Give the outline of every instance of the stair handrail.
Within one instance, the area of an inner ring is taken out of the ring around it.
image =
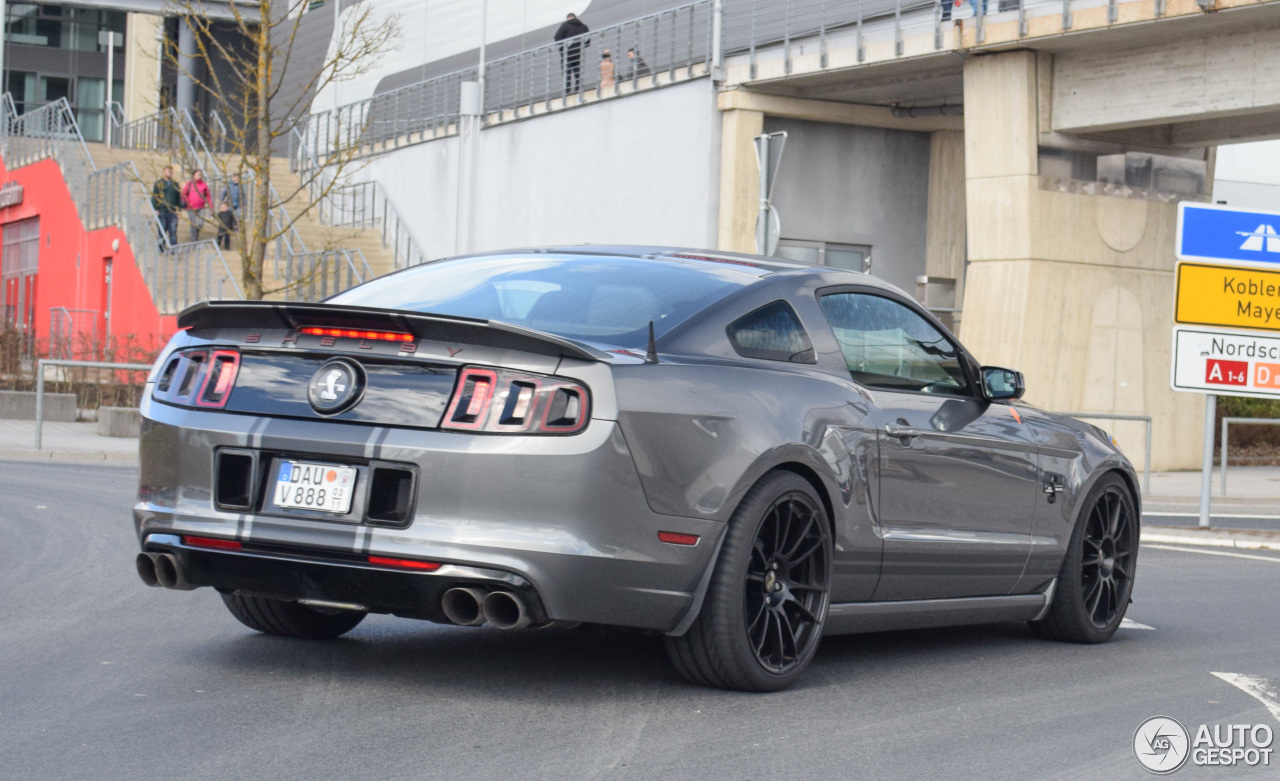
[[[179,309],[201,301],[199,290],[212,291],[215,278],[220,293],[228,288],[238,297],[242,297],[224,256],[213,241],[173,245],[163,242],[159,218],[149,201],[149,193],[132,162],[98,170],[86,146],[72,110],[65,98],[21,115],[14,115],[12,97],[7,95],[0,105],[5,133],[2,140],[5,162],[11,169],[49,158],[57,162],[86,230],[114,224],[122,229],[139,269],[159,309],[167,312],[169,302]]]
[[[327,209],[328,224],[338,227],[365,227],[356,221],[343,221],[341,216],[346,211],[354,214],[355,210],[343,210],[338,201],[350,189],[373,184],[372,209],[368,211],[374,215],[370,224],[376,227],[379,221],[376,215],[381,210],[381,241],[384,248],[392,246],[394,268],[401,269],[427,262],[428,259],[384,188],[376,180],[340,185],[329,181],[315,151],[308,142],[305,134],[295,127],[290,134],[290,167],[308,182],[310,196],[317,205],[321,222],[324,223]]]

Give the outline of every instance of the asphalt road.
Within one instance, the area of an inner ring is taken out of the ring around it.
[[[829,638],[797,688],[771,695],[730,693],[684,685],[667,666],[658,638],[619,633],[466,629],[374,616],[345,638],[320,644],[257,635],[234,621],[210,589],[184,593],[145,588],[132,571],[136,547],[129,512],[136,477],[129,468],[0,463],[0,777],[7,779],[265,778],[638,779],[1149,779],[1132,755],[1133,732],[1148,716],[1169,715],[1187,724],[1279,723],[1260,702],[1209,673],[1258,675],[1280,685],[1280,555],[1243,558],[1144,547],[1131,618],[1154,629],[1122,629],[1110,644],[1088,647],[1040,641],[1019,624]],[[1183,767],[1177,779],[1277,778],[1280,760],[1267,769]]]

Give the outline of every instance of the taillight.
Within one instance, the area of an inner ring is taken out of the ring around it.
[[[238,373],[240,358],[239,351],[228,349],[197,349],[178,352],[170,358],[161,372],[152,394],[158,399],[176,404],[216,409],[224,408],[234,387]]]
[[[441,424],[441,428],[493,433],[558,434],[576,433],[584,428],[589,417],[589,396],[585,387],[573,381],[510,371],[465,366],[459,373],[455,389]]]
[[[195,399],[198,406],[214,408],[224,408],[235,383],[240,359],[239,352],[232,350],[213,350],[209,360],[209,365],[201,391]]]

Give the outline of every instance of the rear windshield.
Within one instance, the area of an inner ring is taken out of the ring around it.
[[[435,262],[366,283],[328,299],[328,303],[394,309],[495,320],[582,341],[632,348],[645,346],[650,320],[659,336],[702,309],[756,280],[756,276],[710,262],[609,257],[561,257],[541,255],[535,256],[477,257]]]

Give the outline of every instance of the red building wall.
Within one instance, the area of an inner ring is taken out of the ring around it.
[[[123,232],[114,227],[88,231],[84,227],[56,161],[46,160],[11,171],[0,159],[0,185],[13,180],[23,185],[22,203],[0,209],[0,225],[38,216],[40,237],[35,300],[35,324],[37,351],[44,355],[49,334],[51,308],[96,311],[96,315],[76,314],[76,330],[80,335],[93,331],[87,321],[95,319],[97,340],[105,342],[108,335],[118,345],[133,345],[143,350],[158,350],[176,330],[176,317],[159,314]],[[110,296],[106,282],[108,263],[111,268]],[[118,239],[118,249],[111,248]]]

